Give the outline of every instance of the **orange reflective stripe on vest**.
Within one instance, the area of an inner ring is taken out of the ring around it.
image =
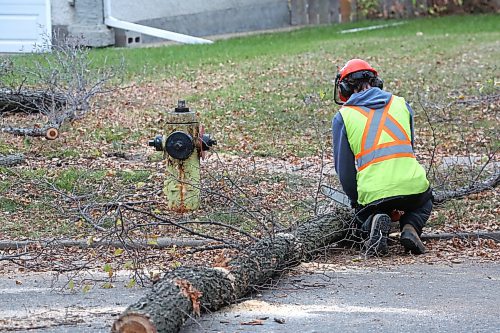
[[[361,144],[361,151],[355,157],[358,170],[359,171],[374,163],[393,158],[404,157],[410,157],[415,158],[411,144],[410,138],[399,122],[397,121],[388,113],[394,97],[393,96],[389,102],[383,109],[369,109],[364,107],[348,106],[367,117],[367,121],[363,133]],[[393,140],[393,142],[379,143],[383,131],[387,133]]]

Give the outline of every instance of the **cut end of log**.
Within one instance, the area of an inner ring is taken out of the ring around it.
[[[146,315],[135,313],[127,313],[114,322],[112,329],[112,333],[158,333],[156,328]]]
[[[59,136],[59,132],[58,129],[54,128],[50,128],[48,129],[47,129],[45,137],[49,140],[54,140]]]

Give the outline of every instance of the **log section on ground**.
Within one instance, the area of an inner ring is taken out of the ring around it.
[[[86,240],[60,239],[55,238],[46,240],[0,240],[0,250],[16,250],[29,247],[56,248],[70,247],[87,248],[107,247],[120,248],[131,248],[135,249],[150,248],[169,248],[173,246],[182,247],[196,247],[210,244],[210,240],[204,239],[172,238],[174,237],[162,237],[157,239],[153,242],[142,239],[112,240],[103,240],[90,242]]]
[[[67,102],[67,97],[60,93],[41,90],[34,90],[22,89],[18,90],[8,89],[0,89],[0,113],[7,112],[41,113],[47,113],[47,111],[64,107]]]
[[[1,127],[0,132],[20,136],[43,137],[49,140],[55,140],[59,135],[59,131],[58,129],[59,125],[49,124],[43,127],[25,128],[10,127],[12,126],[6,127]]]
[[[25,160],[25,156],[22,154],[13,154],[9,155],[0,155],[0,166],[4,167],[8,167],[17,165],[23,163]]]

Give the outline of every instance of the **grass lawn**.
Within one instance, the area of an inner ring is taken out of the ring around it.
[[[188,45],[160,46],[131,49],[110,48],[91,50],[90,55],[96,69],[125,60],[124,81],[121,88],[97,99],[94,104],[94,111],[84,119],[64,126],[61,138],[50,142],[43,139],[21,139],[2,134],[0,138],[0,152],[22,151],[28,156],[29,164],[23,168],[38,170],[42,177],[53,180],[65,194],[80,195],[79,188],[94,184],[97,200],[109,199],[109,195],[150,189],[152,194],[160,188],[163,175],[159,155],[146,146],[147,140],[162,132],[164,117],[162,112],[175,106],[178,99],[186,99],[189,106],[197,111],[208,132],[213,134],[218,141],[217,151],[238,156],[249,166],[261,157],[291,163],[320,158],[322,151],[330,162],[330,122],[338,107],[333,101],[332,91],[336,68],[352,58],[363,58],[379,71],[387,90],[406,98],[416,111],[417,155],[427,166],[436,158],[453,155],[486,156],[498,149],[498,101],[483,103],[481,99],[498,94],[500,78],[500,32],[498,15],[483,15],[416,19],[397,26],[382,29],[342,34],[341,30],[395,22],[366,21],[340,25],[305,28],[288,32],[272,33],[217,41],[211,45]],[[60,207],[40,209],[40,202],[54,200],[49,196],[42,200],[42,192],[36,191],[26,202],[20,201],[24,194],[16,185],[20,178],[29,184],[27,172],[17,177],[2,169],[2,187],[0,235],[25,235],[28,229],[34,235],[50,235],[60,233],[80,234],[81,230],[73,228],[75,220],[65,218],[51,219]],[[317,183],[296,176],[279,179],[268,174],[264,185],[254,177],[240,179],[256,199],[245,204],[267,203],[276,212],[275,219],[293,221],[309,212],[314,204],[313,191]],[[214,211],[207,211],[206,216],[226,216],[227,222],[240,221],[245,212],[221,211],[224,206],[214,205]],[[37,223],[28,227],[13,222],[38,215]],[[15,56],[13,61],[29,65],[35,56]],[[116,153],[127,154],[136,158],[128,161],[107,158]],[[213,176],[214,184],[234,195],[238,195],[234,188],[226,189],[219,183],[225,178]],[[14,117],[2,119],[4,123],[27,120]],[[436,182],[450,180],[431,172]],[[43,119],[32,117],[30,121],[43,123]],[[116,172],[128,168],[132,173]]]
[[[125,63],[124,74],[126,83],[134,82],[141,86],[149,85],[151,95],[140,96],[141,113],[155,116],[158,104],[170,109],[181,97],[199,111],[208,128],[219,137],[221,151],[239,152],[276,157],[316,155],[320,147],[317,133],[327,129],[333,114],[338,108],[332,101],[332,82],[337,68],[353,57],[367,59],[379,72],[387,90],[407,98],[418,111],[420,99],[430,102],[447,103],[461,96],[469,97],[495,93],[498,89],[500,57],[498,15],[456,16],[410,20],[401,25],[381,29],[342,34],[341,30],[380,24],[380,21],[366,21],[348,24],[306,28],[289,32],[267,34],[216,41],[213,45],[185,45],[131,49],[108,48],[93,50],[91,54],[94,66],[115,65],[124,58]],[[140,123],[139,133],[130,129],[128,124],[112,124],[116,132],[128,137],[132,135],[138,142],[146,139],[141,134],[155,127],[151,123]],[[107,127],[87,140],[104,137],[107,143],[123,141],[123,137],[114,140]],[[121,97],[131,104],[138,103],[137,96],[132,93]],[[168,92],[157,91],[163,87],[157,82],[169,82]],[[422,117],[417,117],[419,129],[424,126]],[[30,57],[21,57],[19,61],[29,61]]]
[[[95,51],[96,65],[105,59],[109,62],[124,57],[126,65],[126,77],[135,82],[148,81],[171,81],[174,91],[158,101],[168,107],[173,107],[177,98],[185,98],[191,106],[198,109],[205,124],[220,139],[222,151],[241,152],[263,156],[287,157],[291,155],[306,156],[317,154],[322,145],[318,145],[318,133],[327,130],[333,114],[339,108],[332,102],[332,82],[337,68],[353,57],[365,58],[377,69],[386,83],[386,89],[407,98],[417,110],[417,126],[423,129],[425,121],[418,100],[445,105],[461,96],[467,97],[491,94],[498,90],[500,58],[498,15],[483,15],[417,19],[398,26],[375,30],[341,34],[340,30],[373,25],[381,22],[367,22],[302,29],[290,32],[268,34],[217,41],[212,45],[190,45],[134,49],[104,49]],[[486,121],[480,128],[488,128],[490,121]],[[466,110],[474,118],[476,110]]]

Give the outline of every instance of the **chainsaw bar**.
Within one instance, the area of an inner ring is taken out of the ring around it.
[[[346,194],[336,189],[326,185],[321,185],[320,188],[320,192],[327,197],[337,203],[348,208],[351,208],[351,204],[350,200]]]

